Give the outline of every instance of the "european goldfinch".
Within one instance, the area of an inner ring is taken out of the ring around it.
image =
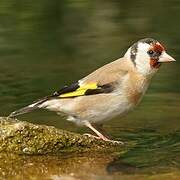
[[[11,113],[9,117],[14,117],[31,111],[40,108],[46,109],[57,112],[59,114],[63,114],[67,115],[67,120],[71,121],[77,124],[86,126],[92,130],[97,136],[90,135],[96,138],[106,141],[112,141],[97,129],[98,124],[100,125],[116,116],[122,116],[134,108],[139,103],[146,91],[154,74],[157,72],[162,63],[175,61],[176,60],[167,54],[165,48],[158,41],[151,38],[146,38],[140,40],[132,45],[127,51],[123,57],[101,67],[85,77],[69,86],[65,86],[54,94],[41,99],[30,105],[21,109]]]

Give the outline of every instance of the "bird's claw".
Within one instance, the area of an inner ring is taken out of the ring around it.
[[[111,143],[124,145],[124,142],[120,141],[117,141],[109,139],[104,136],[101,137],[97,136],[87,133],[83,134],[83,135],[94,138],[100,140],[106,141],[107,142],[111,142]]]

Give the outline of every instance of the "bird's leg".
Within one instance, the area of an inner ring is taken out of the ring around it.
[[[86,121],[85,123],[85,127],[86,126],[92,130],[97,136],[96,136],[89,134],[84,134],[90,137],[95,137],[93,138],[100,139],[106,141],[112,142],[115,143],[124,144],[124,143],[120,141],[116,141],[112,140],[105,136],[93,126],[90,122]]]
[[[101,139],[105,141],[108,141],[109,139],[99,132],[91,123],[87,122],[84,124],[93,131],[97,136],[96,136],[89,134],[84,134],[90,137],[93,137],[97,139]]]
[[[109,139],[113,138],[104,130],[103,125],[104,124],[92,124],[95,129],[96,127],[96,131],[97,130],[102,134]]]

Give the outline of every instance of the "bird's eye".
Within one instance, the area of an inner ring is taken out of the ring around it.
[[[149,50],[148,53],[150,55],[151,55],[155,52],[153,50]]]

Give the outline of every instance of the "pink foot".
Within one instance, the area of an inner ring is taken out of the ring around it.
[[[105,140],[103,141],[111,142],[117,144],[122,144],[123,146],[124,142],[120,141],[116,141],[112,140],[109,139],[104,136],[99,136],[101,137],[90,134],[86,133],[83,135],[90,137],[100,140]]]

